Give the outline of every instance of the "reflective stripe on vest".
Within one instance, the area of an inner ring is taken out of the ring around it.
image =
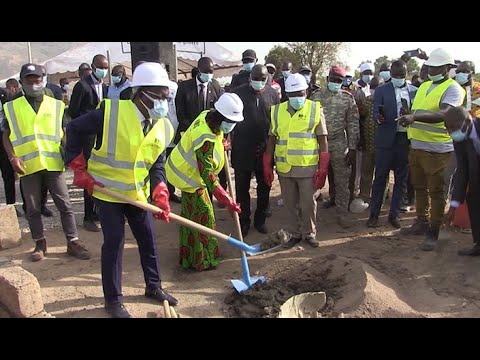
[[[43,99],[37,113],[33,109],[24,96],[7,103],[4,106],[4,110],[10,129],[10,139],[15,153],[25,164],[26,173],[20,176],[29,175],[45,169],[49,171],[64,171],[63,159],[60,151],[61,141],[63,136],[62,121],[64,109],[64,103],[51,97],[44,95]]]
[[[208,111],[203,111],[194,121],[183,135],[180,141],[172,151],[167,161],[166,168],[167,177],[169,182],[176,187],[185,192],[192,193],[199,189],[205,189],[206,185],[200,174],[199,166],[196,156],[195,151],[204,145],[206,141],[214,142],[213,159],[214,173],[218,175],[223,168],[224,164],[223,132],[217,135],[212,132],[205,120]]]
[[[321,106],[319,102],[314,102],[307,99],[304,107],[291,116],[288,110],[288,101],[277,105],[273,106],[271,110],[272,122],[272,134],[277,137],[276,141],[275,156],[277,171],[281,173],[285,173],[289,172],[292,166],[313,166],[318,164],[318,143],[315,131],[320,121],[320,116]]]
[[[149,170],[166,148],[173,138],[173,128],[168,119],[164,118],[158,120],[147,135],[144,135],[140,120],[135,109],[135,105],[129,100],[111,100],[107,99],[103,101],[105,105],[104,116],[104,125],[101,149],[93,149],[88,164],[88,170],[95,179],[113,190],[140,201],[147,201],[150,195],[150,181]],[[102,200],[110,202],[122,202],[102,193],[94,191],[93,196]]]
[[[432,147],[439,143],[451,144],[452,140],[447,130],[446,130],[444,122],[434,123],[427,123],[416,121],[407,128],[408,138],[412,140],[432,144]],[[437,86],[427,94],[427,92],[433,83],[432,81],[428,81],[422,84],[417,91],[412,107],[413,111],[421,110],[433,112],[440,112],[440,102],[443,95],[452,84],[458,85],[454,79],[448,79]],[[462,89],[464,94],[466,92]]]

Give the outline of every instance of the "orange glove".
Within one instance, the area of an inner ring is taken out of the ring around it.
[[[170,210],[169,197],[170,196],[167,185],[161,181],[155,188],[152,194],[152,200],[155,206],[159,207],[163,211],[152,215],[158,220],[162,220],[168,223],[170,222],[169,217]]]
[[[87,172],[86,165],[86,161],[82,153],[73,160],[67,165],[73,170],[74,174],[73,184],[78,187],[87,190],[88,194],[92,196],[94,185],[96,185],[100,187],[104,187],[104,184],[98,182]]]
[[[330,161],[330,153],[328,152],[320,152],[319,158],[319,163],[318,168],[315,174],[314,181],[315,188],[318,190],[324,187],[328,173],[328,169]]]

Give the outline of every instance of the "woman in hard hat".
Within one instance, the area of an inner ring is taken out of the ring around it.
[[[238,122],[243,121],[243,103],[237,94],[224,93],[214,105],[215,109],[203,111],[194,121],[183,135],[180,141],[167,160],[166,169],[168,181],[182,192],[181,215],[186,218],[202,225],[215,229],[215,222],[213,206],[209,194],[209,190],[220,203],[226,206],[232,216],[234,211],[240,213],[241,209],[227,193],[218,182],[217,176],[223,168],[225,162],[223,141],[224,135],[230,133]],[[182,226],[180,226],[180,265],[186,269],[205,270],[214,268],[221,262],[217,240],[213,237],[201,234],[195,230]]]

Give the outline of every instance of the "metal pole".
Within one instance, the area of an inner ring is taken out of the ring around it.
[[[29,63],[32,63],[32,59],[31,44],[30,42],[27,42],[28,54],[28,59]]]

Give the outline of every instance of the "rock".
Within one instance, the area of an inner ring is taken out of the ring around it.
[[[0,306],[7,310],[14,317],[30,317],[39,314],[43,309],[43,301],[41,295],[40,286],[35,276],[18,266],[5,266],[0,268]]]
[[[21,242],[21,233],[15,208],[13,205],[7,205],[5,206],[0,206],[0,250],[12,248],[20,246]]]

